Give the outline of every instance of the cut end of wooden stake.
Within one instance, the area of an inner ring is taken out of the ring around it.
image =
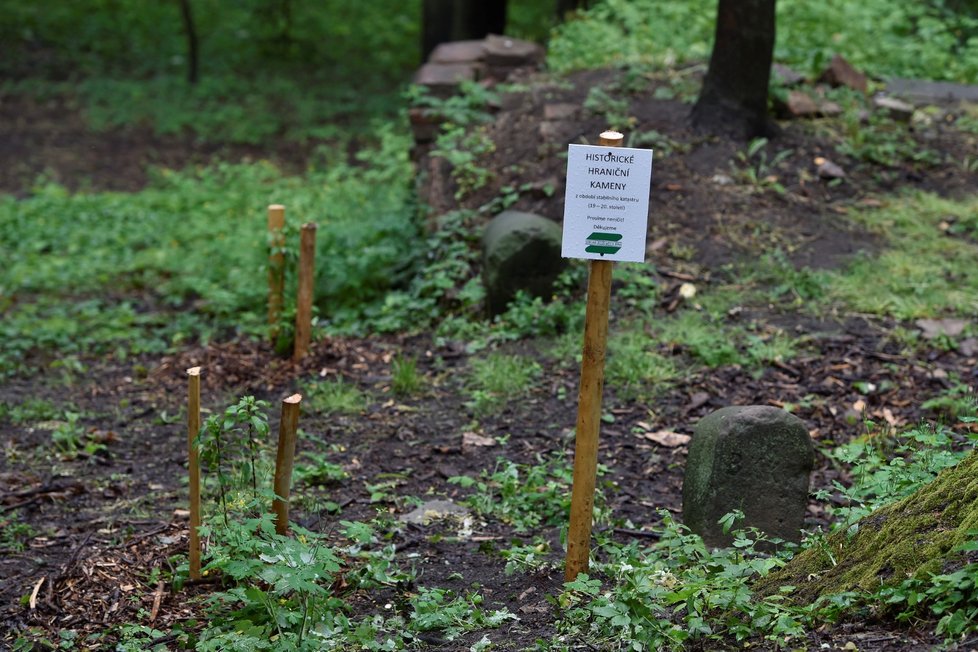
[[[289,404],[296,404],[300,403],[302,399],[302,394],[297,393],[284,399],[283,402]]]
[[[318,228],[316,223],[312,222],[308,222],[310,223],[303,224],[301,228],[303,229],[301,230],[315,230]]]
[[[269,211],[283,211],[285,210],[285,206],[280,204],[271,204],[267,207]]]
[[[617,146],[621,144],[624,138],[623,134],[619,132],[611,130],[609,130],[600,134],[599,138],[602,145]]]
[[[199,376],[201,373],[201,367],[197,366],[199,367],[193,367],[186,370],[186,373],[190,376]]]

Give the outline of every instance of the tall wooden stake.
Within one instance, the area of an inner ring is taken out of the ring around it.
[[[276,529],[277,533],[284,536],[289,532],[289,499],[296,443],[296,438],[302,395],[295,394],[283,400],[274,481],[274,492],[276,497],[273,502],[273,508],[276,518]]]
[[[590,260],[585,326],[576,435],[572,493],[565,568],[565,581],[571,581],[588,569],[597,463],[605,358],[613,265],[612,261]],[[620,133],[609,131],[601,134],[599,144],[603,146],[620,147],[624,138]]]
[[[284,300],[285,260],[283,250],[285,243],[284,237],[285,213],[285,207],[278,204],[268,206],[268,227],[270,251],[268,269],[269,294],[268,299],[268,316],[270,339],[274,345],[278,335],[279,327]]]
[[[201,554],[199,534],[198,529],[201,525],[200,467],[196,441],[200,428],[200,367],[194,367],[187,370],[188,380],[188,441],[189,503],[190,520],[189,529],[189,572],[191,580],[199,580],[201,576]]]
[[[312,306],[314,291],[314,264],[316,231],[317,227],[315,223],[306,223],[301,229],[298,285],[294,350],[294,360],[298,361],[307,353],[311,339]]]

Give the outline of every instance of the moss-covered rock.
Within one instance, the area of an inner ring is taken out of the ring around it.
[[[754,588],[759,594],[770,594],[787,585],[796,587],[790,598],[799,604],[812,602],[821,596],[851,591],[873,592],[885,585],[893,585],[912,577],[920,579],[954,570],[963,563],[963,556],[953,550],[968,539],[968,532],[978,528],[978,455],[972,453],[955,467],[945,470],[934,481],[898,502],[875,511],[846,530],[841,530],[796,556],[783,568],[760,581]]]
[[[562,231],[560,225],[539,215],[514,211],[506,211],[496,216],[488,225],[483,237],[484,256],[483,279],[487,297],[487,304],[490,314],[495,315],[504,311],[511,300],[522,290],[535,297],[547,297],[552,294],[554,281],[567,264],[561,257],[561,243]]]

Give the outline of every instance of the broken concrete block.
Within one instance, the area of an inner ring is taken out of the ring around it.
[[[866,92],[868,87],[868,79],[866,75],[855,68],[841,55],[835,54],[827,67],[821,74],[818,81],[823,82],[835,87],[844,86],[862,92]]]
[[[895,120],[908,123],[912,120],[915,108],[910,104],[897,99],[885,96],[878,96],[873,99],[874,108],[885,113]]]

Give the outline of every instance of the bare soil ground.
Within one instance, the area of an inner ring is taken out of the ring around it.
[[[246,341],[221,342],[163,357],[132,360],[86,359],[87,372],[66,376],[39,366],[36,374],[7,379],[0,388],[0,400],[11,404],[35,397],[75,405],[90,417],[84,423],[107,445],[104,453],[65,462],[50,451],[50,430],[1,422],[0,519],[14,511],[38,533],[23,550],[0,559],[0,647],[10,646],[18,631],[33,625],[55,636],[62,628],[95,633],[126,622],[153,622],[160,628],[192,616],[185,596],[146,579],[186,545],[187,524],[178,511],[185,506],[185,368],[204,367],[204,406],[216,412],[240,395],[253,394],[276,405],[306,378],[339,375],[371,393],[371,405],[361,415],[303,419],[301,426],[311,439],[300,446],[336,445],[330,458],[350,472],[350,479],[321,491],[342,507],[340,514],[316,511],[311,500],[298,513],[299,522],[328,532],[343,521],[411,509],[402,499],[372,503],[368,486],[382,477],[395,479],[397,496],[460,496],[448,477],[491,471],[499,454],[521,462],[556,451],[571,456],[578,375],[573,363],[556,365],[528,341],[514,350],[541,361],[546,379],[497,415],[481,420],[480,435],[509,439],[505,447],[462,446],[462,434],[473,420],[461,380],[468,361],[463,342],[436,345],[429,336],[407,338],[321,339],[300,366],[279,358],[264,344]],[[660,446],[640,434],[663,429],[689,434],[698,418],[729,404],[794,404],[817,441],[842,443],[861,432],[847,416],[860,398],[852,383],[862,379],[891,389],[869,397],[865,415],[898,427],[939,416],[920,410],[921,397],[941,393],[955,376],[973,385],[978,378],[974,353],[923,347],[908,356],[891,335],[894,323],[865,316],[810,318],[761,307],[730,317],[793,330],[812,338],[803,355],[755,373],[733,366],[694,373],[649,404],[624,401],[609,386],[605,400],[615,421],[602,427],[600,457],[611,469],[607,494],[615,517],[631,520],[635,528],[614,533],[624,540],[639,537],[659,521],[658,509],[679,513],[685,448]],[[655,159],[649,247],[666,293],[687,279],[706,284],[728,262],[781,246],[799,265],[834,266],[877,242],[844,221],[851,207],[908,186],[956,195],[978,188],[975,177],[950,166],[867,166],[845,158],[809,124],[788,123],[776,147],[793,151],[776,172],[787,193],[757,192],[714,182],[716,174],[729,175],[738,144],[696,135],[686,127],[687,104],[654,98],[656,81],[634,97],[631,109],[639,128],[664,134],[673,151]],[[141,128],[93,135],[70,104],[62,100],[38,106],[20,97],[0,99],[0,190],[22,195],[41,171],[73,188],[135,190],[144,185],[146,165],[183,166],[213,157],[266,157],[301,169],[307,151],[300,147],[272,152],[198,144],[189,138],[160,138]],[[594,138],[604,125],[581,108],[588,87],[604,79],[598,72],[564,82],[536,82],[530,93],[503,105],[487,131],[497,146],[485,165],[496,172],[491,184],[460,203],[476,207],[496,196],[504,185],[538,184],[522,193],[515,207],[559,219],[562,209],[563,144]],[[489,606],[505,606],[521,618],[491,636],[500,649],[517,649],[553,634],[554,596],[562,586],[560,572],[505,576],[498,549],[539,534],[560,550],[556,529],[519,535],[497,522],[480,528],[470,541],[448,542],[438,530],[404,526],[393,539],[401,555],[411,555],[426,585],[464,590],[478,584]],[[937,644],[925,623],[910,627],[860,620],[814,631],[807,644],[813,649],[922,650]],[[456,207],[451,177],[441,163],[419,152],[423,197],[437,209]],[[390,359],[399,351],[418,357],[426,389],[414,398],[393,398],[390,389]],[[825,156],[848,168],[848,182],[832,187],[814,175],[813,157]],[[974,156],[978,148],[937,125],[928,144]],[[846,477],[820,456],[812,488]],[[427,650],[465,650],[477,639],[449,642],[432,639]],[[578,107],[547,121],[548,107],[559,103]],[[826,522],[820,506],[812,502],[808,522],[813,526]],[[361,595],[364,609],[385,596]]]

